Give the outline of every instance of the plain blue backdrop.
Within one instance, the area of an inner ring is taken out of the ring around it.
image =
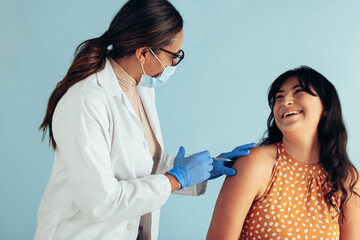
[[[233,149],[237,145],[259,140],[266,128],[266,120],[269,113],[266,98],[267,90],[271,82],[284,71],[305,64],[314,68],[326,76],[336,87],[341,98],[344,116],[349,135],[348,151],[351,158],[359,170],[360,164],[359,90],[360,62],[360,1],[310,0],[300,1],[278,0],[265,1],[229,0],[172,0],[184,19],[185,39],[183,45],[185,60],[179,65],[176,73],[167,84],[157,90],[157,105],[167,152],[174,155],[182,144],[189,154],[207,149],[214,155]],[[107,29],[112,18],[125,1],[53,0],[0,0],[0,199],[0,239],[32,239],[35,231],[37,210],[53,164],[53,152],[46,142],[41,143],[41,134],[37,129],[43,118],[48,97],[58,81],[63,78],[71,62],[75,48],[84,40],[99,36]],[[224,177],[209,182],[206,194],[199,197],[172,196],[162,209],[159,239],[204,239],[211,219],[213,208]]]

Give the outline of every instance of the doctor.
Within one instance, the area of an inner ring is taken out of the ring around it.
[[[166,0],[130,0],[120,10],[114,18],[108,30],[100,37],[84,41],[77,49],[74,60],[63,80],[59,82],[50,97],[44,120],[40,127],[44,133],[48,130],[50,140],[55,151],[53,170],[43,195],[38,213],[38,220],[35,239],[75,239],[79,240],[100,239],[157,239],[160,208],[167,200],[171,192],[178,190],[184,194],[197,195],[204,193],[207,179],[212,179],[224,174],[235,175],[235,170],[227,167],[220,161],[214,161],[207,150],[185,158],[185,149],[181,146],[175,159],[163,152],[163,141],[155,104],[154,88],[164,84],[184,57],[181,47],[183,40],[183,20],[177,10]],[[238,147],[231,152],[222,154],[221,157],[234,158],[248,154],[252,145]]]

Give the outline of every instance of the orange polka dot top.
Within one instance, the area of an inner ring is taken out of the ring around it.
[[[329,208],[329,204],[326,196],[330,189],[330,185],[326,182],[327,176],[326,170],[319,164],[309,165],[298,162],[285,152],[282,143],[277,143],[278,157],[275,165],[267,188],[264,194],[257,200],[252,205],[245,220],[239,240],[256,240],[260,239],[273,240],[279,239],[284,240],[300,239],[333,240],[339,240],[338,212],[332,207]],[[333,201],[338,209],[339,203],[339,198],[334,196]]]

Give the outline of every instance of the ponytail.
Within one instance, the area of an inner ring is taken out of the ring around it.
[[[39,128],[43,133],[43,141],[45,137],[48,129],[49,131],[49,142],[55,150],[56,144],[54,138],[52,128],[52,120],[54,112],[58,102],[68,89],[80,81],[91,75],[96,73],[105,67],[108,46],[112,45],[111,56],[116,59],[134,54],[137,49],[146,46],[150,47],[155,51],[172,43],[174,37],[183,29],[183,21],[181,16],[171,3],[166,0],[129,0],[120,10],[113,19],[108,30],[102,36],[82,42],[76,49],[74,59],[64,79],[59,82],[51,94],[49,99],[45,116]]]
[[[110,40],[108,38],[106,31],[101,37],[88,40],[81,43],[77,48],[75,52],[75,57],[64,79],[59,82],[56,87],[51,94],[49,99],[46,113],[42,123],[39,128],[43,133],[42,139],[44,140],[46,133],[47,129],[49,129],[49,142],[55,150],[56,147],[56,143],[53,136],[52,127],[52,118],[57,104],[61,98],[67,91],[71,87],[80,81],[84,79],[90,75],[95,73],[103,69],[105,65],[106,55],[107,49],[110,44]]]

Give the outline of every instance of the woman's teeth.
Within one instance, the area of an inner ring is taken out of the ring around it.
[[[297,115],[301,113],[303,111],[292,110],[291,111],[285,112],[282,117],[284,118],[292,115]]]

